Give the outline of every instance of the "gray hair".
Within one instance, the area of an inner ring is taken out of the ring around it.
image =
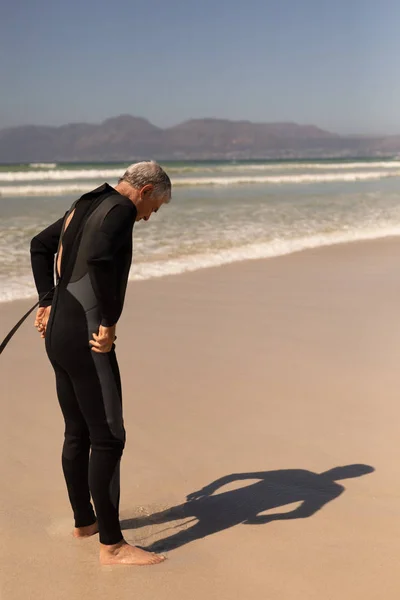
[[[169,202],[171,194],[171,182],[169,177],[166,172],[162,169],[160,165],[153,161],[142,161],[129,166],[117,183],[120,183],[125,181],[135,189],[140,189],[146,185],[152,184],[154,188],[154,194],[157,195],[168,196],[167,202]]]

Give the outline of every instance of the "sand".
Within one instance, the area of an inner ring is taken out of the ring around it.
[[[13,338],[0,360],[2,417],[0,426],[1,484],[1,586],[3,599],[126,599],[355,600],[398,599],[400,595],[400,476],[398,466],[400,455],[400,240],[396,238],[313,250],[274,259],[248,262],[133,284],[129,286],[124,313],[118,327],[117,351],[122,374],[127,442],[122,465],[121,515],[126,539],[148,547],[159,540],[168,549],[166,563],[155,567],[102,567],[97,563],[98,539],[74,540],[71,536],[72,520],[60,464],[63,424],[55,395],[53,373],[31,319]],[[21,301],[0,305],[1,333],[5,335],[31,302]],[[204,500],[184,504],[188,495],[217,481]]]

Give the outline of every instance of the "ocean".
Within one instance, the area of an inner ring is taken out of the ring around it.
[[[147,222],[136,223],[134,230],[134,256],[130,279],[140,280],[169,275],[245,260],[278,256],[305,249],[357,240],[378,238],[400,234],[400,159],[376,159],[257,161],[194,161],[162,163],[172,180],[173,187],[172,202],[163,208]],[[36,163],[28,165],[0,165],[0,302],[36,295],[30,268],[29,244],[32,237],[42,229],[62,216],[73,201],[82,194],[106,182],[113,186],[128,164],[63,164]]]

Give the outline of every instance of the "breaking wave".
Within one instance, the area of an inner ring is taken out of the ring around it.
[[[172,186],[232,186],[244,184],[263,184],[267,185],[328,183],[335,182],[351,182],[376,180],[400,176],[400,170],[363,171],[339,173],[326,173],[312,174],[308,173],[295,175],[267,175],[259,176],[247,175],[220,177],[200,177],[196,178],[186,177],[172,178]],[[17,186],[11,185],[0,186],[0,196],[8,197],[9,196],[61,195],[78,194],[93,190],[93,184],[77,182],[72,184],[46,185],[21,185]],[[102,181],[118,175],[117,171],[102,171]]]

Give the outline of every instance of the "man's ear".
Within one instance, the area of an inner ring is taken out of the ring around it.
[[[148,196],[152,194],[154,187],[152,184],[146,184],[141,190],[141,195],[143,198],[147,198]]]

